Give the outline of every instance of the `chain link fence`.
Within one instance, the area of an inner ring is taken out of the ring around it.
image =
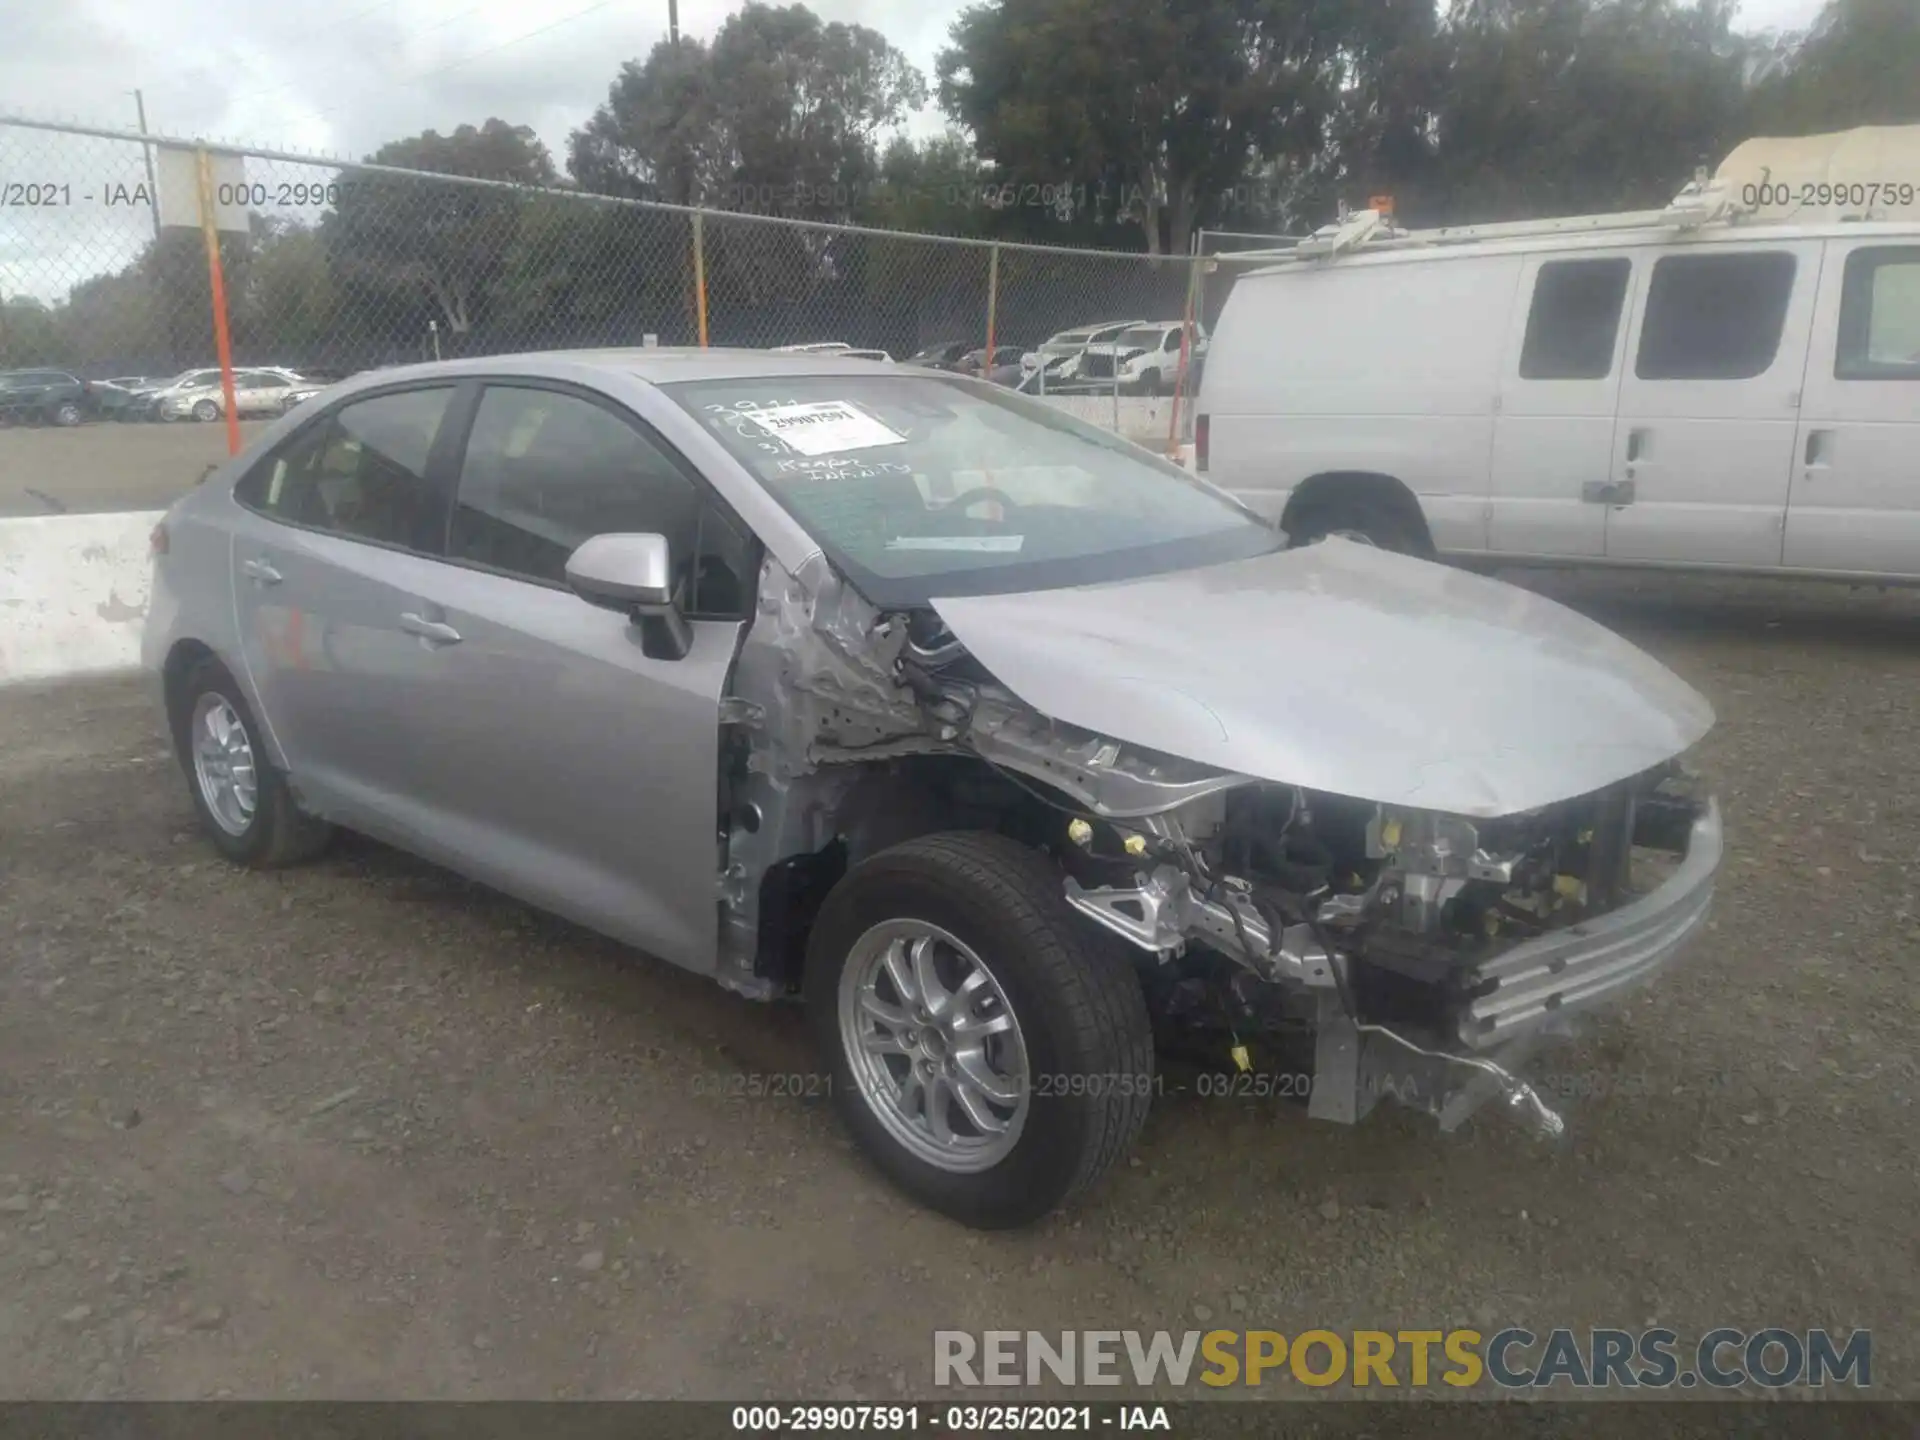
[[[1056,332],[1135,322],[1179,325],[1198,295],[1196,260],[982,241],[662,205],[580,192],[45,122],[0,118],[0,373],[51,368],[91,383],[86,418],[146,418],[102,381],[165,377],[217,363],[206,237],[192,225],[160,225],[154,158],[165,147],[205,151],[217,161],[209,188],[223,225],[217,241],[234,368],[277,367],[319,380],[415,360],[558,348],[700,344],[769,347],[836,343],[902,358],[933,353],[945,364],[980,364],[1001,383],[1045,386],[1032,352]],[[1169,341],[1162,358],[1053,385],[1083,394],[1076,408],[1152,444],[1176,442],[1194,372],[1186,346]]]

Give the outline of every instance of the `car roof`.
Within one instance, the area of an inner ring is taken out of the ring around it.
[[[745,348],[660,347],[522,352],[425,363],[366,372],[363,378],[383,384],[442,376],[512,372],[540,373],[547,365],[583,366],[631,376],[649,384],[815,375],[873,376],[874,362],[840,352],[782,352]],[[900,366],[899,373],[916,373],[916,367]],[[932,376],[939,372],[919,371]]]

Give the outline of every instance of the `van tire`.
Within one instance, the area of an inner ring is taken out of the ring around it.
[[[1416,525],[1390,507],[1369,502],[1337,499],[1308,507],[1284,524],[1292,549],[1317,543],[1333,535],[1398,553],[1430,558],[1436,553],[1423,525]]]

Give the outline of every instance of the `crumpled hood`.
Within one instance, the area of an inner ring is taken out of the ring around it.
[[[1384,803],[1479,817],[1512,814],[1591,792],[1680,754],[1710,730],[1715,716],[1705,698],[1649,656],[1594,621],[1530,592],[1456,569],[1337,539],[1244,561],[1099,586],[932,601],[947,627],[1002,684],[1041,714],[1130,743],[1253,777]]]

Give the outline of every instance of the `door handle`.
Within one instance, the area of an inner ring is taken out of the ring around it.
[[[1627,441],[1625,458],[1628,464],[1635,464],[1644,457],[1651,431],[1641,428],[1630,429]]]
[[[443,622],[432,620],[413,612],[405,612],[400,617],[401,629],[418,637],[431,646],[458,644],[462,638],[457,630]]]
[[[260,559],[250,559],[243,562],[240,568],[243,575],[264,586],[276,585],[282,582],[283,577],[270,563]]]
[[[1828,465],[1833,438],[1833,432],[1829,430],[1812,430],[1807,433],[1804,450],[1804,465],[1807,469],[1824,468]]]

